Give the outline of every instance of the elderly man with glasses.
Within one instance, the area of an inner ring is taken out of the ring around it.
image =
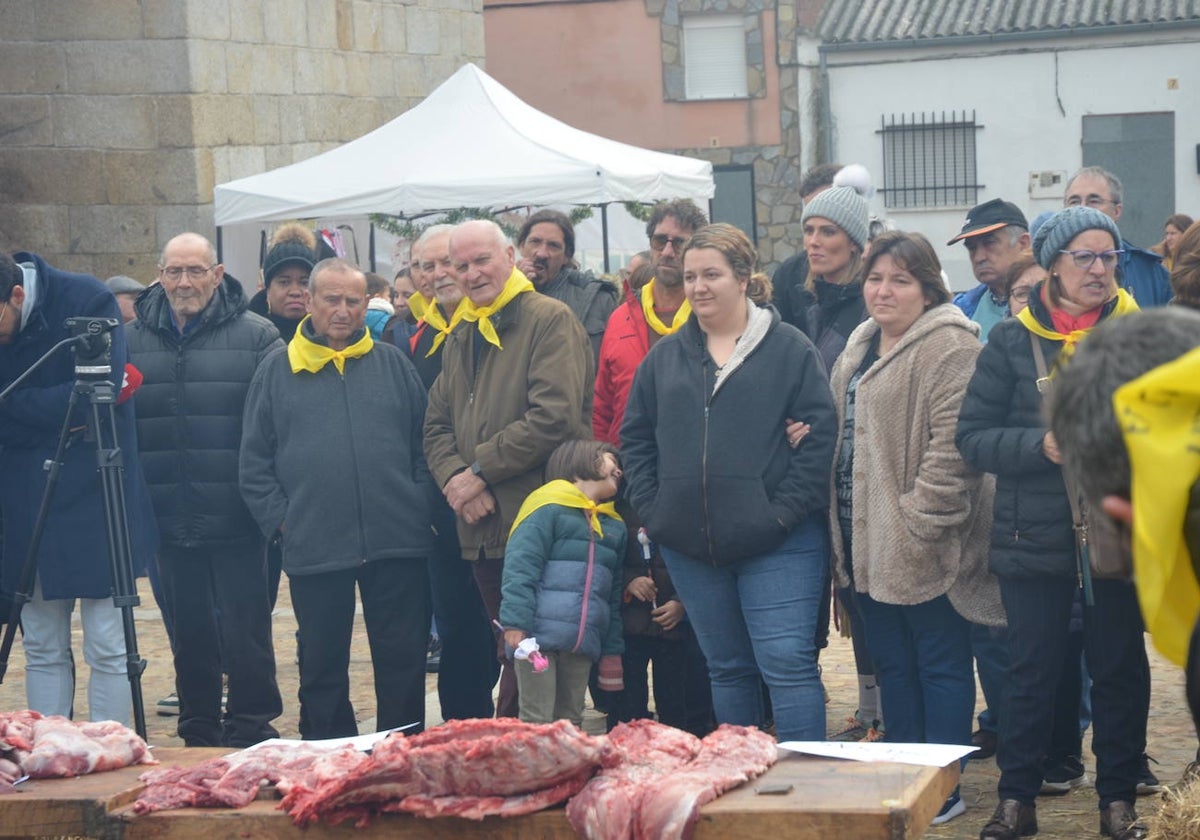
[[[211,243],[199,234],[185,233],[170,240],[163,251],[156,284],[136,301],[137,320],[129,325],[130,358],[145,376],[137,406],[139,446],[161,537],[158,561],[164,599],[164,619],[171,631],[180,712],[178,732],[186,745],[244,747],[278,735],[270,722],[283,711],[275,676],[263,535],[240,495],[238,469],[243,411],[250,382],[260,362],[283,342],[271,321],[249,312],[241,283],[224,273]],[[228,674],[228,702],[222,714],[222,672]]]
[[[1168,273],[1162,262],[1161,256],[1122,239],[1117,277],[1119,285],[1131,293],[1141,309],[1168,304],[1173,295]],[[1118,176],[1098,166],[1088,166],[1077,171],[1068,182],[1064,198],[1064,206],[1087,206],[1106,214],[1116,222],[1120,221],[1123,208],[1123,188]]]

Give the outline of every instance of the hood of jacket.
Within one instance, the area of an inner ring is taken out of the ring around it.
[[[201,322],[194,331],[205,331],[230,320],[247,308],[247,301],[240,282],[229,276],[225,276],[217,287],[211,300],[198,316]],[[134,307],[139,321],[158,333],[179,334],[175,327],[166,293],[160,282],[148,287],[138,295]]]

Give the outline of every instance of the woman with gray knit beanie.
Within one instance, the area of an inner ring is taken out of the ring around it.
[[[979,836],[985,840],[1012,840],[1037,833],[1036,798],[1041,791],[1065,792],[1086,782],[1079,737],[1070,744],[1053,744],[1055,699],[1080,572],[1072,510],[1057,445],[1043,418],[1043,390],[1054,385],[1054,371],[1069,360],[1077,343],[1098,323],[1138,309],[1131,296],[1116,284],[1122,240],[1113,219],[1091,207],[1061,209],[1039,228],[1033,240],[1034,255],[1050,276],[1032,289],[1027,309],[995,326],[980,354],[959,415],[956,443],[966,463],[997,478],[989,567],[998,579],[1007,622],[1010,661],[1008,708],[1001,722],[996,757],[1000,771],[998,808]],[[1084,645],[1087,667],[1092,677],[1093,735],[1101,833],[1121,840],[1135,840],[1146,835],[1133,807],[1144,749],[1149,697],[1149,673],[1139,609],[1132,582],[1112,579],[1093,579],[1094,606],[1084,607]],[[1050,374],[1039,372],[1039,356]]]
[[[827,371],[831,371],[850,334],[866,317],[858,275],[868,242],[869,212],[867,201],[852,187],[833,187],[820,193],[805,206],[802,214],[803,242],[809,265],[804,294],[797,303],[796,322],[816,346]]]

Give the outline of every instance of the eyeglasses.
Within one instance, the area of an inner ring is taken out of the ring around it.
[[[669,237],[664,234],[655,234],[650,237],[650,243],[653,250],[658,251],[664,250],[669,241],[676,252],[680,252],[687,244],[690,240],[690,237]]]
[[[1107,204],[1117,205],[1120,203],[1113,200],[1104,198],[1098,195],[1093,194],[1085,198],[1078,196],[1071,196],[1066,199],[1065,205],[1069,207],[1076,207],[1084,205],[1097,210]]]
[[[174,281],[178,281],[185,273],[190,280],[199,280],[215,268],[216,264],[207,267],[195,265],[183,267],[179,266],[163,267],[159,268],[161,275],[165,278]]]
[[[1091,268],[1096,260],[1100,260],[1105,269],[1110,268],[1116,265],[1118,259],[1125,251],[1121,249],[1098,252],[1084,249],[1085,250],[1060,250],[1059,253],[1070,255],[1076,267],[1086,270]]]
[[[1010,300],[1020,303],[1024,303],[1028,301],[1033,287],[1025,287],[1018,289],[1013,289],[1009,296]]]

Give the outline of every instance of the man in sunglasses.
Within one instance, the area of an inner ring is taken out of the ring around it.
[[[606,326],[597,368],[592,423],[595,438],[620,447],[619,431],[636,368],[658,339],[677,330],[687,319],[690,312],[683,289],[682,250],[694,232],[709,223],[705,214],[689,199],[658,203],[653,209],[646,228],[650,243],[651,260],[655,269],[654,277],[632,298],[619,305]]]
[[[130,358],[145,377],[136,401],[139,446],[161,537],[158,564],[165,603],[164,621],[170,622],[179,709],[178,733],[187,746],[245,747],[278,735],[270,722],[283,711],[275,675],[263,537],[239,490],[238,459],[247,390],[256,369],[269,352],[284,345],[274,324],[249,310],[241,283],[225,273],[210,242],[196,233],[184,233],[169,240],[162,253],[157,282],[136,303],[137,320],[129,325]],[[222,670],[229,676],[227,711],[222,715]]]
[[[1168,304],[1173,295],[1168,273],[1163,265],[1161,256],[1122,240],[1120,246],[1123,252],[1120,256],[1117,275],[1118,283],[1132,295],[1141,309]],[[1098,166],[1088,166],[1077,171],[1068,182],[1064,198],[1064,206],[1087,206],[1100,211],[1119,223],[1122,214],[1123,187],[1116,175]]]

